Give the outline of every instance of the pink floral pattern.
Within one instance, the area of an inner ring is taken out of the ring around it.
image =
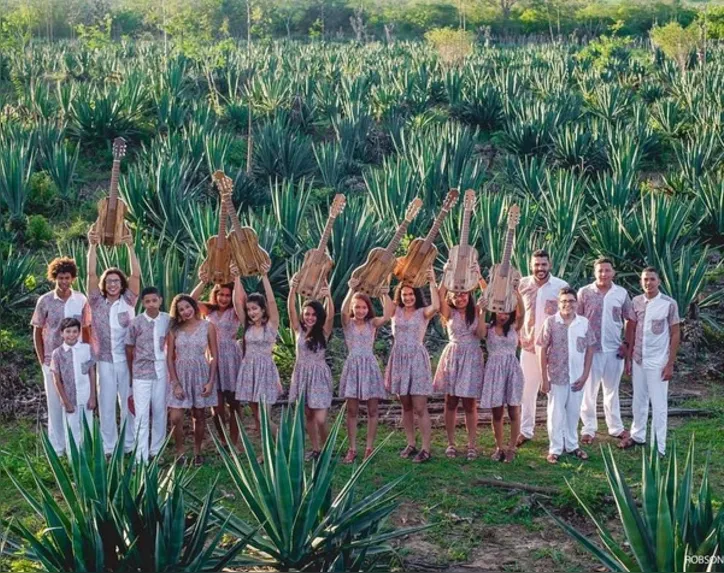
[[[636,325],[635,338],[633,352],[633,358],[636,363],[642,364],[643,360],[643,336],[645,325],[646,314],[648,306],[646,296],[642,294],[634,298],[632,302],[632,319],[636,321]],[[651,328],[653,334],[660,335],[664,333],[667,325],[670,327],[681,322],[678,311],[678,305],[674,299],[660,293],[659,297],[669,304],[666,313],[665,318],[652,320]]]
[[[96,289],[89,294],[89,303],[91,310],[92,321],[91,342],[94,352],[98,357],[99,361],[106,362],[113,362],[113,353],[110,318],[113,304],[108,301],[101,293],[100,289]],[[121,297],[124,303],[132,308],[136,305],[138,298],[130,289],[126,289]],[[118,321],[120,326],[126,328],[130,325],[131,318],[128,311],[122,311],[117,314]]]
[[[155,365],[157,358],[154,346],[154,322],[143,313],[133,319],[126,335],[126,345],[134,346],[134,358],[132,367],[134,379],[149,380],[157,380]],[[170,316],[166,313],[161,313],[157,318],[159,342],[159,348],[164,351],[166,335]]]
[[[392,328],[394,340],[385,374],[385,380],[389,387],[391,392],[400,395],[415,395],[428,396],[432,394],[432,373],[429,355],[423,344],[423,341],[429,321],[424,318],[424,308],[416,309],[411,318],[406,318],[404,310],[398,306],[392,319]]]
[[[218,381],[220,390],[232,392],[236,391],[236,385],[241,359],[241,352],[236,337],[240,325],[240,321],[233,308],[229,308],[222,312],[218,310],[212,312],[207,316],[207,320],[215,325],[217,330],[218,356]]]
[[[562,321],[557,320],[557,315],[546,319],[536,345],[543,347],[547,354],[548,362],[548,376],[551,384],[560,385],[570,384],[569,356],[568,338],[569,334],[569,325]],[[595,345],[596,337],[589,324],[584,337],[576,337],[576,350],[581,353],[589,346]]]
[[[69,402],[74,405],[77,405],[77,390],[73,354],[72,349],[68,348],[67,351],[62,345],[53,351],[50,366],[51,371],[59,375],[62,384]]]
[[[184,392],[184,399],[176,398],[169,384],[168,406],[174,408],[203,408],[216,406],[218,401],[216,389],[212,389],[210,395],[206,397],[202,396],[203,387],[209,382],[210,368],[207,358],[209,321],[202,321],[190,332],[178,328],[175,334],[175,366],[177,378]]]
[[[604,301],[608,293],[615,294],[610,291],[603,292],[593,283],[582,287],[578,293],[578,314],[587,318],[592,329],[597,335],[597,341],[593,351],[598,352],[603,352],[603,340],[604,336],[603,327],[603,319]],[[623,304],[619,305],[610,306],[613,323],[614,322],[622,326],[624,317],[628,320],[631,316],[631,301],[626,293]],[[621,289],[613,284],[612,289]]]
[[[280,377],[272,356],[273,349],[279,330],[267,324],[260,328],[252,327],[246,330],[244,335],[246,351],[241,360],[235,387],[235,395],[236,399],[244,402],[274,404],[278,399]],[[241,356],[241,349],[238,350]]]
[[[442,388],[446,394],[459,397],[470,398],[477,398],[480,394],[483,383],[484,371],[484,359],[479,340],[475,334],[478,324],[477,315],[472,324],[468,325],[465,318],[465,314],[451,308],[450,319],[445,322],[449,340],[440,357],[434,379],[435,388]]]
[[[78,319],[83,327],[91,326],[91,314],[87,299],[84,295],[76,291],[72,291],[71,296],[65,300],[58,297],[53,290],[39,297],[31,321],[33,327],[41,328],[44,347],[44,365],[50,365],[52,352],[62,344],[62,337],[59,329],[62,319],[72,317]]]
[[[489,327],[486,342],[488,354],[482,390],[480,406],[484,408],[496,408],[504,405],[515,406],[521,404],[524,384],[523,372],[516,354],[518,343],[518,334],[515,328],[510,328],[507,336],[497,334],[494,327]]]
[[[523,301],[525,316],[523,326],[519,334],[521,347],[528,352],[535,352],[536,336],[543,324],[536,324],[537,306],[538,293],[540,289],[545,289],[542,295],[544,303],[544,321],[546,316],[553,316],[557,311],[557,298],[558,292],[563,286],[567,286],[566,282],[551,275],[547,282],[539,286],[532,275],[521,279],[518,290]]]
[[[363,401],[373,399],[386,398],[383,376],[379,364],[374,354],[374,345],[376,330],[369,321],[365,322],[361,330],[351,319],[344,329],[344,335],[348,350],[348,354],[344,364],[340,380],[339,391],[340,397],[347,399],[355,399]]]
[[[292,374],[289,395],[290,400],[298,400],[304,392],[307,407],[314,409],[328,409],[331,405],[333,390],[331,370],[326,362],[326,349],[320,349],[313,351],[308,348],[305,339],[305,333],[299,328],[296,333],[297,342],[296,347],[297,354],[294,369]]]

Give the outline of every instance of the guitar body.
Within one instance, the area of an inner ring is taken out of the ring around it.
[[[333,261],[326,253],[317,249],[311,249],[305,255],[303,263],[298,275],[299,283],[298,292],[304,297],[314,299],[318,299],[319,290],[327,283],[327,279],[333,266]]]
[[[468,292],[474,290],[478,285],[478,277],[474,271],[474,265],[478,260],[478,254],[476,249],[469,245],[458,245],[451,248],[449,252],[449,267],[444,276],[442,283],[449,292]]]
[[[417,288],[425,286],[428,282],[428,270],[437,257],[438,251],[436,247],[428,241],[421,238],[416,238],[410,243],[406,255],[397,259],[394,269],[394,275],[403,284]]]
[[[503,264],[496,264],[491,268],[489,285],[485,292],[488,311],[499,313],[511,313],[516,309],[517,303],[514,286],[520,282],[521,274],[518,270],[512,267],[508,266],[507,276],[503,276],[502,270]]]
[[[101,244],[108,247],[119,246],[130,233],[125,221],[125,217],[128,209],[125,203],[119,198],[115,198],[115,205],[111,205],[111,199],[106,197],[99,200],[98,205],[98,216],[93,228],[99,235]]]
[[[217,236],[213,236],[207,240],[207,257],[201,265],[201,270],[207,273],[211,280],[216,284],[226,284],[234,281],[230,271],[230,265],[232,258],[231,246],[228,240],[219,241]]]
[[[267,253],[259,244],[257,235],[253,228],[247,226],[235,228],[230,234],[227,239],[231,246],[232,255],[242,277],[261,275],[263,266],[271,264],[270,258]]]
[[[394,255],[390,254],[387,249],[378,247],[372,249],[368,254],[366,262],[352,272],[351,278],[359,280],[360,281],[355,291],[364,293],[371,297],[380,297],[383,289],[387,287],[385,283],[389,275],[394,269],[396,261]]]

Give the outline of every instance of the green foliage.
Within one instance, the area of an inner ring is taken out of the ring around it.
[[[617,508],[619,520],[626,540],[625,544],[620,543],[570,485],[572,492],[596,527],[601,547],[553,514],[549,514],[561,527],[587,551],[611,571],[648,571],[657,572],[703,570],[722,570],[713,558],[720,555],[720,545],[724,532],[724,509],[714,513],[712,501],[714,497],[708,478],[708,458],[698,491],[695,487],[694,439],[692,435],[683,470],[680,474],[675,444],[666,462],[660,459],[655,445],[649,452],[642,455],[641,483],[641,498],[639,507],[610,447],[601,449],[604,458],[606,477]],[[710,561],[712,569],[705,569]]]
[[[692,24],[687,27],[683,27],[679,22],[673,21],[663,26],[655,26],[650,33],[652,42],[663,51],[665,55],[675,61],[683,74],[686,70],[687,64],[691,52],[696,49],[700,41],[700,32],[699,28],[696,24]]]
[[[435,48],[442,62],[447,65],[452,66],[458,66],[462,64],[468,56],[472,53],[474,37],[472,33],[464,30],[448,28],[436,28],[425,33],[425,40]]]
[[[8,209],[11,218],[16,220],[24,218],[24,211],[30,188],[30,178],[32,173],[34,158],[31,141],[21,141],[14,138],[7,140],[0,138],[0,187],[0,205],[4,205]]]
[[[27,200],[27,207],[28,211],[36,213],[48,213],[52,212],[57,208],[58,192],[57,187],[47,172],[41,171],[32,174],[29,181],[29,188]]]
[[[54,237],[53,229],[48,220],[42,215],[38,214],[29,216],[25,236],[25,240],[28,245],[32,247],[41,247],[46,245],[51,242]]]
[[[586,45],[576,56],[580,61],[589,61],[597,71],[603,71],[609,69],[616,69],[621,63],[625,64],[628,60],[630,56],[631,48],[633,42],[631,37],[626,36],[620,37],[616,35],[624,23],[620,21],[610,27],[611,33],[610,35],[603,34]]]
[[[32,272],[37,260],[36,256],[28,254],[16,254],[11,246],[7,253],[0,249],[0,308],[7,310],[18,309],[28,304],[32,293],[36,287]]]

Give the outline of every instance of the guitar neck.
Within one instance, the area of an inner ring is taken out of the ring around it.
[[[438,234],[443,221],[447,213],[447,210],[441,210],[438,214],[432,226],[428,232],[424,239],[424,243],[425,247],[429,246],[435,239]]]
[[[118,196],[118,185],[120,169],[120,159],[114,159],[112,166],[111,178],[109,194],[109,203],[111,206],[115,206]]]
[[[233,232],[238,234],[241,230],[241,225],[236,211],[230,198],[223,201],[226,206],[227,214],[231,221],[231,225]]]
[[[405,219],[399,225],[395,234],[385,250],[385,255],[389,255],[393,254],[395,250],[399,245],[404,234],[410,222]]]
[[[325,249],[330,238],[335,218],[330,216],[327,221],[318,245],[318,250],[323,253]]]
[[[514,229],[509,228],[507,232],[504,248],[502,260],[500,268],[500,272],[502,276],[508,276],[508,272],[510,267],[510,261],[512,253],[512,248],[514,240]]]
[[[216,244],[218,249],[223,249],[225,245],[226,241],[226,227],[227,223],[228,209],[227,202],[223,198],[220,204],[220,209],[218,231],[217,239]]]
[[[472,211],[468,210],[464,211],[461,233],[460,242],[460,246],[467,246],[469,242],[469,225],[471,217]]]

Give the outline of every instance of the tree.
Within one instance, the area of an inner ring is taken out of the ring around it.
[[[686,66],[691,52],[697,48],[700,38],[700,32],[697,25],[692,24],[685,28],[681,26],[678,22],[673,21],[663,27],[655,26],[650,33],[651,39],[655,46],[659,47],[666,56],[676,61],[680,68],[682,74],[686,72]]]
[[[513,6],[519,1],[517,0],[481,0],[485,4],[495,6],[500,8],[504,20],[506,21],[510,18],[510,14]]]

